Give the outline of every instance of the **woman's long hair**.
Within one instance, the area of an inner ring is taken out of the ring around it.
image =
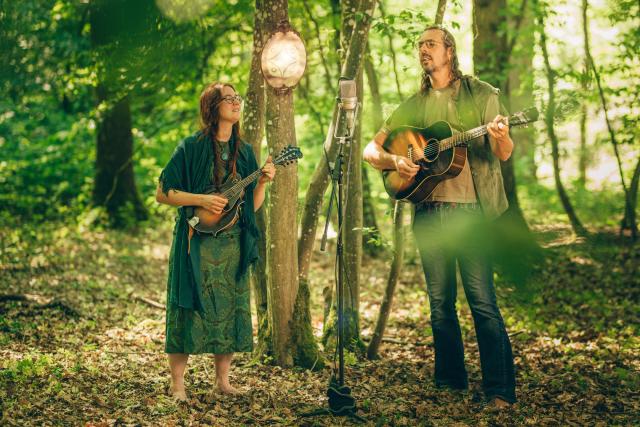
[[[451,32],[443,26],[439,25],[432,25],[427,27],[424,31],[433,30],[440,30],[443,35],[443,42],[446,48],[451,48],[452,52],[450,64],[451,80],[450,84],[463,77],[463,75],[459,68],[459,62],[457,52],[455,39]],[[431,87],[431,81],[427,72],[424,70],[422,77],[420,92],[425,95]]]
[[[216,143],[216,138],[219,122],[219,107],[223,99],[222,91],[225,86],[236,90],[231,84],[226,83],[214,82],[205,88],[200,97],[200,128],[203,137],[209,136],[213,147],[214,159],[214,182],[216,187],[219,187],[223,177],[222,159]],[[236,175],[236,161],[238,157],[240,142],[240,126],[238,121],[232,125],[232,138],[234,142],[234,149],[231,160],[232,175]]]

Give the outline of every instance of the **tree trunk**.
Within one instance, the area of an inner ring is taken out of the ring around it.
[[[580,140],[579,153],[578,170],[579,174],[578,179],[578,184],[580,188],[584,190],[586,186],[586,176],[588,152],[587,147],[587,137],[586,133],[587,131],[586,122],[587,124],[588,111],[587,106],[585,101],[583,101],[580,114]],[[583,89],[586,93],[586,87],[583,86]]]
[[[515,47],[517,37],[518,50],[509,49],[509,56],[510,66],[508,79],[509,109],[513,112],[520,111],[531,106],[533,96],[534,82],[530,71],[533,67],[534,47],[535,42],[533,29],[532,14],[526,7],[527,0],[523,0],[520,13],[515,22],[510,28],[510,33],[514,34],[511,39],[510,46]],[[519,175],[527,182],[534,182],[537,178],[537,167],[535,161],[535,127],[531,126],[512,128],[511,132],[515,145],[513,154],[515,163],[518,167]]]
[[[395,289],[399,278],[404,257],[404,242],[403,217],[404,203],[399,202],[395,202],[394,217],[393,216],[394,233],[393,237],[394,251],[392,262],[383,299],[373,335],[367,349],[367,358],[371,360],[379,358],[379,349],[384,333],[392,305]]]
[[[435,24],[440,25],[442,24],[446,10],[446,8],[447,0],[439,0],[438,3],[437,9],[436,11]]]
[[[93,192],[93,201],[96,205],[105,207],[109,218],[109,223],[115,227],[125,227],[147,217],[147,212],[139,196],[135,182],[133,167],[133,146],[132,123],[129,97],[118,93],[116,73],[117,64],[106,58],[100,58],[102,65],[98,74],[98,84],[96,90],[97,105],[102,107],[98,115],[95,182]],[[108,45],[117,41],[119,36],[118,27],[112,29],[110,22],[119,18],[120,11],[118,5],[101,1],[96,1],[91,3],[90,16],[90,31],[92,47],[99,53]]]
[[[354,135],[351,142],[351,146],[344,149],[344,175],[345,207],[342,234],[344,249],[342,265],[344,269],[344,316],[343,333],[345,347],[353,351],[359,351],[365,348],[360,338],[359,323],[359,278],[362,254],[362,183],[361,168],[362,158],[360,138],[361,130],[361,110],[359,110]],[[368,39],[368,32],[375,3],[371,0],[351,0],[343,3],[342,33],[344,45],[349,45],[343,65],[342,76],[355,78],[359,100],[362,101],[363,76],[362,67]],[[324,325],[323,343],[327,346],[333,347],[336,316],[334,315],[337,299],[334,298],[331,313]],[[358,12],[362,14],[362,20],[355,19]],[[358,59],[352,58],[357,51]],[[337,119],[332,121],[334,127]]]
[[[508,75],[507,71],[509,63],[509,45],[507,37],[507,24],[502,16],[507,7],[506,0],[473,0],[473,31],[474,37],[473,54],[475,74],[481,79],[501,89],[503,94],[503,101],[509,99]],[[504,215],[527,231],[529,230],[518,202],[514,164],[514,158],[512,155],[507,161],[501,162],[501,168],[505,191],[509,204],[508,210]]]
[[[622,221],[621,226],[621,232],[626,229],[633,230],[635,227],[637,230],[636,216],[636,212],[638,195],[638,191],[640,179],[640,157],[639,157],[635,167],[629,189],[629,198],[632,204],[625,210],[625,214]]]
[[[335,85],[333,81],[333,77],[329,69],[329,65],[326,56],[324,52],[324,48],[323,43],[321,39],[321,32],[320,28],[321,26],[318,20],[314,16],[314,12],[309,4],[308,0],[303,0],[303,5],[308,18],[313,24],[315,32],[315,36],[318,43],[318,51],[324,71],[325,86],[327,93],[331,93],[334,89]]]
[[[588,115],[587,101],[584,98],[582,101],[580,117],[580,142],[578,168],[579,173],[578,184],[584,191],[586,184],[587,159],[588,155],[587,146],[587,126],[586,126]],[[584,96],[586,97],[589,89],[590,64],[588,60],[589,53],[587,47],[589,44],[586,15],[587,11],[587,1],[582,1],[583,17],[583,44],[585,52],[584,69],[584,73],[581,79],[581,88]]]
[[[548,103],[545,114],[545,120],[547,131],[552,147],[552,156],[555,182],[557,191],[563,207],[570,221],[572,227],[576,235],[581,236],[586,236],[587,232],[578,218],[562,183],[560,175],[559,156],[558,140],[554,130],[555,98],[554,88],[555,73],[551,67],[549,61],[544,23],[543,12],[538,17],[538,26],[540,38],[540,45],[542,50],[546,72],[548,87]]]
[[[363,248],[366,254],[375,258],[384,252],[380,243],[382,238],[376,216],[375,208],[370,188],[370,183],[368,174],[367,165],[363,164],[362,169],[363,193],[363,226],[372,231],[366,236]],[[372,112],[374,132],[376,132],[381,128],[383,121],[382,105],[377,74],[374,67],[369,46],[367,44],[367,49],[364,66],[365,71],[373,108]]]
[[[336,53],[336,61],[335,65],[337,68],[338,77],[342,70],[342,53],[341,39],[342,41],[341,32],[341,18],[342,14],[341,9],[341,0],[330,0],[332,14],[331,16],[334,33],[334,37],[333,42]]]
[[[278,175],[271,185],[268,218],[268,228],[270,232],[270,255],[268,260],[269,276],[268,308],[272,329],[274,360],[279,366],[290,366],[294,363],[291,345],[293,311],[298,291],[298,282],[297,239],[292,230],[297,230],[296,210],[298,189],[297,182],[297,168],[295,164],[278,170]],[[294,122],[293,93],[277,94],[269,87],[266,99],[266,130],[268,146],[271,152],[277,153],[287,145],[296,145],[296,138]],[[265,19],[267,32],[275,31],[277,24],[284,20],[288,20],[288,0],[270,0]]]
[[[625,229],[630,230],[634,241],[637,240],[638,230],[635,218],[635,211],[633,208],[636,204],[635,200],[631,200],[630,193],[626,185],[621,159],[615,135],[608,113],[608,108],[599,72],[590,51],[587,14],[588,8],[588,0],[582,0],[582,12],[586,59],[594,75],[609,134],[611,142],[617,162],[623,190],[625,197],[625,206],[624,217],[628,224],[623,222],[620,231],[621,235]]]
[[[390,33],[387,33],[387,38],[389,53],[391,57],[392,63],[392,67],[394,71],[395,80],[397,93],[401,102],[404,101],[404,97],[402,93],[398,71],[396,55],[393,43],[393,39]],[[386,16],[384,8],[383,0],[379,0],[378,2],[381,16],[384,20]],[[442,11],[444,14],[444,6],[439,4],[438,9],[442,7]],[[440,0],[445,3],[446,3],[446,0]]]
[[[327,158],[322,156],[314,172],[307,190],[301,221],[301,233],[298,256],[301,280],[308,280],[309,269],[318,221],[318,217],[322,204],[322,200],[329,182]],[[365,0],[360,4],[364,19],[358,21],[340,74],[348,77],[357,75],[362,63],[373,11],[373,0]],[[334,159],[336,145],[333,140],[333,135],[338,111],[337,104],[333,110],[331,123],[328,129],[324,145],[330,159]]]
[[[360,108],[356,120],[356,125],[352,142],[345,156],[345,162],[346,170],[344,175],[345,181],[344,189],[346,193],[344,197],[345,202],[343,233],[344,251],[345,284],[344,302],[345,324],[344,338],[347,348],[355,349],[359,347],[365,347],[360,338],[359,315],[359,303],[360,275],[362,258],[363,242],[362,230],[363,224],[363,194],[362,171],[362,112]],[[356,81],[357,93],[363,94],[363,71],[361,67]],[[364,101],[361,94],[360,102]]]
[[[264,44],[264,34],[265,0],[256,0],[255,5],[252,60],[243,121],[244,140],[252,145],[258,164],[261,164],[261,144],[263,139],[265,110],[265,82],[261,70],[261,55]],[[267,220],[268,200],[265,201],[261,209],[256,212],[256,221],[262,237],[258,242],[259,259],[255,266],[252,281],[258,324],[258,344],[254,354],[259,358],[273,353],[269,324],[267,292],[268,285],[267,274],[267,260],[268,256],[267,245]]]

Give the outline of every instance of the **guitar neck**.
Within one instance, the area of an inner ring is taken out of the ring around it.
[[[486,124],[478,127],[456,134],[439,142],[439,150],[441,151],[446,150],[465,143],[488,133]],[[513,127],[525,125],[531,121],[514,115],[508,119],[509,127]]]
[[[456,134],[448,138],[444,139],[439,142],[439,150],[441,151],[449,149],[463,144],[469,141],[484,135],[487,134],[487,129],[486,124],[478,127]]]

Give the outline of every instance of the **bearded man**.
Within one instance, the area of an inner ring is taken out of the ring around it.
[[[467,148],[467,158],[461,172],[453,178],[442,181],[426,199],[415,206],[413,232],[419,248],[428,291],[435,350],[435,386],[466,390],[468,386],[461,332],[456,311],[457,282],[456,277],[456,261],[459,269],[465,294],[473,317],[480,355],[484,393],[491,406],[499,408],[508,407],[516,401],[514,365],[510,341],[496,301],[491,256],[482,239],[465,237],[457,239],[446,238],[457,234],[469,218],[492,222],[508,208],[499,162],[509,159],[513,149],[513,142],[509,135],[509,127],[500,111],[499,91],[490,85],[470,76],[463,76],[459,69],[455,39],[448,30],[440,26],[431,26],[424,31],[418,41],[419,59],[424,72],[420,90],[396,109],[364,150],[363,159],[380,171],[394,170],[405,180],[412,180],[420,168],[420,160],[389,153],[382,147],[389,133],[400,126],[426,127],[438,121],[447,121],[453,130],[459,132],[486,124],[488,135],[469,141]]]

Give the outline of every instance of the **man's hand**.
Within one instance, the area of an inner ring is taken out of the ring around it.
[[[259,177],[259,182],[260,184],[264,184],[273,180],[274,177],[276,172],[275,166],[272,161],[272,157],[268,156],[265,166],[261,169],[262,174],[260,178]]]
[[[201,194],[200,197],[200,206],[206,209],[215,214],[220,214],[229,201],[223,196],[212,194]]]
[[[487,124],[487,132],[495,141],[502,142],[509,138],[509,127],[508,122],[506,117],[499,115],[497,115],[492,122]]]
[[[416,175],[420,168],[419,166],[414,163],[408,158],[400,156],[394,155],[394,162],[396,170],[401,177],[406,180],[412,179]]]

